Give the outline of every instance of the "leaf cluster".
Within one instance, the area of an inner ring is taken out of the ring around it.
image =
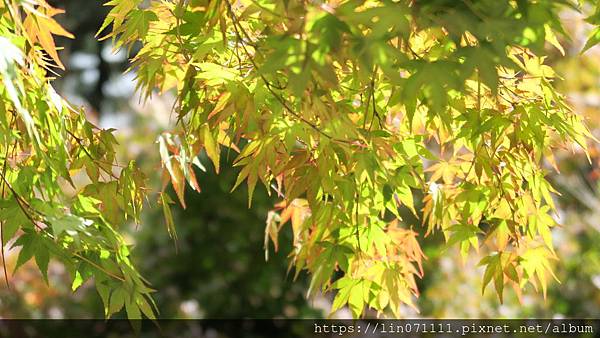
[[[119,230],[127,221],[139,222],[142,203],[145,196],[145,178],[133,162],[123,165],[116,162],[115,153],[117,142],[111,130],[103,130],[90,123],[82,111],[72,106],[57,94],[50,83],[56,68],[63,68],[52,35],[73,37],[52,18],[61,12],[42,0],[4,1],[0,4],[0,215],[3,268],[8,283],[8,274],[4,256],[9,248],[20,247],[15,270],[33,258],[46,282],[50,258],[64,263],[72,278],[72,290],[76,289],[91,277],[105,305],[107,317],[125,307],[130,318],[140,318],[142,314],[153,319],[155,311],[147,282],[136,270],[129,258],[129,247]]]

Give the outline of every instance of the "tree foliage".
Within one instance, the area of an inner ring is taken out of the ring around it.
[[[550,229],[555,226],[553,188],[546,178],[556,148],[571,146],[585,147],[592,135],[553,85],[556,74],[545,62],[550,46],[564,53],[559,40],[565,36],[558,13],[579,8],[572,1],[364,1],[190,0],[168,1],[115,0],[107,2],[112,8],[99,32],[114,40],[116,48],[130,48],[140,41],[142,46],[132,61],[139,90],[147,97],[156,90],[177,92],[177,129],[157,137],[164,170],[164,186],[170,181],[183,207],[185,184],[200,192],[193,167],[203,167],[197,156],[204,151],[219,172],[222,146],[238,154],[234,165],[241,169],[234,188],[245,182],[249,190],[248,205],[259,182],[282,199],[266,219],[265,250],[278,247],[278,232],[289,223],[294,235],[290,264],[297,274],[306,269],[313,276],[309,292],[337,290],[332,311],[347,304],[357,318],[368,307],[398,316],[400,305],[413,306],[424,257],[418,241],[421,230],[442,232],[449,246],[457,246],[465,257],[473,250],[483,254],[483,290],[492,281],[501,301],[505,285],[518,291],[528,282],[545,292],[555,258]],[[126,305],[129,315],[152,314],[146,297],[149,290],[127,260],[127,248],[115,230],[124,221],[138,217],[144,192],[142,178],[133,164],[117,170],[110,131],[97,130],[51,91],[47,74],[51,61],[60,67],[50,33],[68,35],[51,19],[55,12],[40,0],[4,4],[3,23],[3,73],[4,117],[2,154],[27,152],[26,158],[4,155],[5,208],[32,219],[19,221],[23,261],[34,253],[41,268],[47,260],[36,252],[59,254],[79,276],[94,276],[109,314]],[[89,181],[83,189],[67,190],[77,169],[84,169]],[[170,232],[173,228],[166,194],[160,194]],[[598,25],[600,6],[587,20]],[[594,30],[586,48],[599,42]],[[41,243],[57,250],[38,250]],[[29,15],[22,22],[18,13]]]
[[[57,259],[63,262],[72,275],[74,290],[92,276],[109,315],[125,307],[130,318],[140,317],[142,312],[149,317],[154,316],[148,283],[139,275],[129,259],[129,248],[117,230],[127,221],[138,221],[144,196],[144,176],[136,167],[134,162],[124,165],[118,164],[115,159],[116,141],[111,130],[101,130],[87,121],[84,113],[73,107],[55,92],[50,83],[55,67],[63,68],[52,35],[72,36],[52,18],[61,12],[41,0],[5,1],[0,5],[0,73],[2,80],[0,87],[0,159],[0,214],[3,260],[7,243],[12,243],[12,247],[21,247],[15,270],[33,258],[46,280],[49,259]],[[2,262],[7,280],[6,263]]]

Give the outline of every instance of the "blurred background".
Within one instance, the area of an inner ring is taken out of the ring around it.
[[[140,226],[131,225],[125,230],[128,241],[134,246],[133,257],[142,273],[152,284],[161,318],[322,318],[329,314],[331,295],[307,299],[308,279],[304,273],[296,280],[288,272],[287,254],[291,248],[291,231],[283,232],[279,252],[270,254],[269,261],[265,261],[263,246],[266,214],[276,201],[258,188],[251,210],[247,208],[247,193],[243,187],[230,194],[237,172],[228,165],[236,155],[224,150],[221,174],[215,176],[208,161],[202,160],[208,170],[197,175],[203,193],[187,193],[188,210],[182,210],[175,204],[174,213],[178,242],[170,239],[153,194]],[[425,277],[419,281],[421,293],[418,303],[420,314],[406,308],[403,313],[409,318],[521,318],[525,317],[562,318],[599,318],[600,311],[600,147],[591,143],[592,163],[575,146],[556,155],[561,175],[551,174],[553,183],[561,194],[557,199],[560,211],[556,216],[562,226],[554,230],[554,244],[560,260],[555,266],[560,283],[551,283],[547,297],[529,288],[524,291],[520,300],[514,291],[505,292],[504,304],[500,304],[491,288],[481,295],[482,268],[477,267],[478,256],[463,263],[455,250],[442,250],[443,238],[432,236],[423,239],[423,248],[428,258],[424,265]],[[73,40],[59,39],[58,45],[64,46],[61,57],[67,69],[54,83],[55,89],[76,105],[83,106],[93,122],[104,128],[115,128],[120,144],[121,159],[136,159],[150,178],[150,185],[157,192],[160,187],[158,148],[155,141],[160,132],[172,128],[171,110],[174,98],[166,94],[141,103],[135,92],[135,70],[126,73],[128,57],[124,50],[113,53],[110,41],[97,41],[94,36],[107,11],[100,0],[47,1],[68,13],[59,16],[63,25],[77,37]],[[53,263],[50,267],[50,285],[46,287],[36,266],[26,266],[0,286],[0,318],[104,318],[101,301],[92,285],[87,283],[73,293],[61,264]],[[579,52],[589,29],[579,13],[564,13],[564,22],[574,39],[562,41],[567,55],[563,58],[557,50],[547,61],[557,69],[563,78],[557,84],[576,110],[585,116],[596,137],[600,137],[600,49],[592,49],[582,56]],[[350,313],[343,308],[332,317],[349,318]],[[9,252],[8,261],[17,259],[14,252]]]

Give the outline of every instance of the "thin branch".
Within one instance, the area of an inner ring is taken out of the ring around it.
[[[385,128],[382,123],[381,117],[378,112],[377,109],[375,97],[375,78],[377,74],[377,66],[376,66],[373,72],[370,85],[371,87],[371,99],[373,112],[373,116],[370,123],[369,128],[369,130],[371,130],[373,125],[374,119],[377,118],[380,128]],[[366,120],[366,115],[365,118]]]
[[[80,138],[75,135],[70,131],[66,129],[65,130],[76,142],[80,147],[80,148],[85,154],[85,155],[93,161],[101,164],[105,164],[117,167],[124,168],[126,168],[125,167],[118,164],[109,162],[94,158],[83,143],[83,139]],[[97,166],[110,176],[115,179],[119,178],[112,172],[101,166]]]
[[[313,123],[297,113],[291,108],[286,100],[273,90],[273,85],[267,80],[263,74],[259,74],[259,76],[264,83],[267,89],[282,105],[287,112],[303,122],[320,134],[336,142],[344,143],[352,145],[356,145],[356,142],[348,140],[336,138],[328,134]],[[256,70],[260,69],[256,63],[253,57],[244,44],[244,39],[241,34],[249,41],[251,42],[252,40],[239,22],[231,6],[230,2],[226,0],[227,9],[232,21],[235,33],[238,39],[242,40],[242,48],[253,65]]]
[[[122,277],[110,272],[96,263],[83,256],[76,252],[73,255],[88,263],[106,274],[120,281],[125,282],[125,279]]]
[[[8,181],[4,175],[4,173],[0,173],[0,177],[6,186],[11,192],[14,197],[17,204],[22,211],[31,223],[40,230],[42,231],[46,230],[40,226],[33,218],[28,209],[34,211],[26,200],[25,200],[16,192],[12,186]]]
[[[7,288],[11,289],[8,280],[8,276],[5,257],[4,244],[5,243],[4,238],[4,227],[5,223],[3,220],[0,224],[0,243],[1,251],[0,253],[3,266],[3,271]],[[9,148],[8,137],[5,145],[6,153],[4,157],[4,161],[2,171],[2,176],[5,176],[7,171],[7,167]],[[6,185],[3,181],[0,197],[4,199]],[[11,116],[11,121],[8,125],[12,128],[14,124],[15,118],[14,112]],[[12,149],[16,148],[16,146]]]

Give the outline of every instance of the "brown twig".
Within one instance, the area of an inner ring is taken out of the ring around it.
[[[3,269],[6,285],[10,290],[10,285],[8,282],[8,276],[5,257],[4,244],[4,227],[5,223],[3,220],[0,224],[0,253],[3,266]],[[8,155],[9,151],[8,138],[5,147],[6,151],[2,171],[2,176],[6,176],[7,169]],[[6,185],[3,181],[0,197],[4,199]],[[12,129],[15,119],[14,113],[11,116],[11,121],[9,125]]]
[[[109,162],[94,158],[83,143],[83,139],[80,138],[75,135],[70,131],[66,129],[65,130],[69,136],[70,135],[76,142],[80,147],[80,151],[81,149],[89,159],[90,158],[93,162],[96,162],[102,164],[106,164],[112,166],[123,168],[125,168],[125,167],[118,164]],[[101,166],[97,166],[110,176],[115,179],[119,178],[112,172]]]
[[[73,255],[93,266],[108,275],[114,278],[123,282],[126,280],[122,277],[110,272],[96,263],[83,256],[76,252]]]
[[[263,74],[259,74],[259,76],[264,83],[267,89],[282,105],[287,112],[309,126],[315,131],[333,141],[353,145],[357,144],[353,141],[336,138],[322,130],[315,124],[297,113],[291,108],[286,100],[273,90],[273,85],[267,80]],[[238,39],[244,41],[244,36],[247,41],[251,42],[252,40],[239,22],[231,6],[230,2],[226,0],[227,9],[230,17],[231,17],[235,33]],[[242,48],[252,64],[257,71],[259,68],[251,54],[242,42]]]

